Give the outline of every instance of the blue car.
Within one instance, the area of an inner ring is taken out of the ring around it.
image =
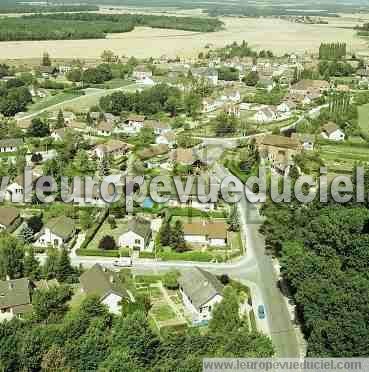
[[[259,319],[265,319],[266,316],[265,311],[264,305],[259,305],[258,308],[258,315]]]

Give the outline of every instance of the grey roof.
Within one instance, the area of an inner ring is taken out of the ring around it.
[[[178,280],[180,286],[183,290],[187,297],[189,297],[196,309],[198,309],[209,301],[217,295],[222,295],[223,290],[223,286],[215,276],[208,272],[197,267],[192,269],[186,270],[182,272]]]
[[[0,281],[0,309],[11,308],[19,306],[30,305],[31,301],[30,296],[30,289],[29,280],[25,278],[17,279],[4,281]]]
[[[84,292],[88,295],[93,295],[97,296],[101,299],[106,298],[109,294],[113,293],[122,297],[129,298],[130,297],[127,291],[122,285],[117,274],[112,271],[105,269],[99,264],[95,264],[93,267],[81,275],[80,282],[83,288]]]
[[[151,233],[151,222],[141,218],[134,218],[129,221],[128,226],[128,231],[131,231],[142,237],[145,241],[150,237]]]
[[[74,221],[70,218],[63,216],[59,216],[61,217],[54,218],[50,220],[46,223],[45,227],[49,228],[54,234],[62,238],[65,240],[69,239],[73,234],[75,230],[75,226]]]

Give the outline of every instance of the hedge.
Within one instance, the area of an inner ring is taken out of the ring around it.
[[[216,256],[211,254],[207,252],[185,252],[181,253],[173,252],[162,252],[158,254],[160,258],[165,261],[188,261],[209,262],[213,260],[213,259],[217,259],[218,262],[223,262],[224,260],[222,256],[216,255]]]
[[[103,214],[96,225],[87,232],[85,239],[80,248],[78,251],[84,251],[95,236],[102,225],[106,219],[109,213],[109,212],[108,208]]]
[[[77,249],[76,252],[78,256],[93,256],[108,257],[119,258],[120,256],[119,251],[116,250],[112,251],[95,250],[89,249]]]
[[[153,258],[155,258],[155,253],[153,252],[139,252],[139,258],[155,259]]]

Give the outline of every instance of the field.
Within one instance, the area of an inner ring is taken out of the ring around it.
[[[361,129],[365,134],[369,134],[369,104],[364,104],[366,105],[363,105],[358,108],[359,118],[359,125]]]
[[[39,58],[47,50],[53,58],[98,58],[104,50],[109,49],[119,55],[134,56],[138,58],[157,57],[164,55],[172,57],[178,56],[195,56],[208,44],[219,47],[234,41],[240,42],[245,40],[258,49],[270,49],[279,54],[291,52],[317,51],[321,42],[328,42],[337,41],[337,34],[341,42],[346,42],[350,49],[360,52],[367,52],[367,45],[366,41],[357,37],[354,30],[344,27],[353,26],[359,22],[358,18],[353,16],[334,19],[327,25],[311,25],[294,23],[279,19],[265,18],[237,18],[225,17],[220,19],[226,24],[225,30],[211,33],[202,33],[162,29],[153,29],[146,27],[138,27],[132,32],[120,34],[108,35],[107,39],[85,40],[65,40],[4,42],[0,42],[0,55],[10,59]],[[364,14],[359,16],[364,19]]]
[[[369,163],[369,149],[368,145],[364,144],[325,144],[320,146],[320,156],[324,162],[328,169],[328,173],[351,173],[355,163],[361,163],[365,164]]]

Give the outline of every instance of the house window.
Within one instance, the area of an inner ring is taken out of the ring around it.
[[[59,240],[58,239],[54,239],[54,246],[57,247],[59,246]]]
[[[212,310],[211,306],[208,306],[208,311],[211,312],[211,308]]]
[[[136,239],[135,242],[135,244],[139,244],[137,245],[141,244],[141,243],[140,239]]]

